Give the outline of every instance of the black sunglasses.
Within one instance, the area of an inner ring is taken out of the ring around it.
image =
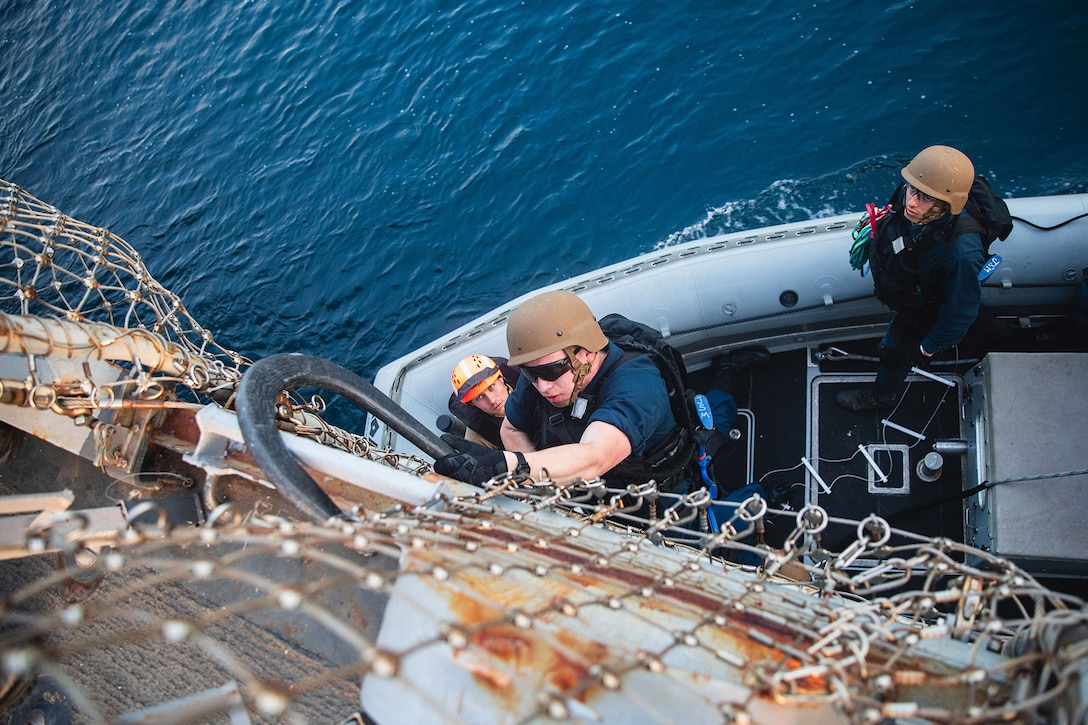
[[[523,374],[527,376],[530,382],[534,382],[538,379],[542,379],[549,382],[554,382],[571,369],[571,361],[568,357],[560,360],[537,366],[521,366],[520,369]]]

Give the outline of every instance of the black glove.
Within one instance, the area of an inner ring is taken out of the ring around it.
[[[434,470],[439,474],[469,483],[480,485],[494,477],[509,472],[504,451],[488,449],[484,446],[448,434],[441,436],[443,440],[458,452],[441,457],[435,461]]]
[[[446,433],[440,437],[443,441],[457,452],[477,456],[482,455],[493,450],[481,444],[470,441],[463,437]]]

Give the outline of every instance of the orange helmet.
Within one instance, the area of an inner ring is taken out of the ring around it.
[[[451,380],[454,391],[459,400],[464,403],[468,403],[478,396],[498,379],[502,374],[498,364],[488,356],[476,354],[465,358],[456,365],[452,373]]]

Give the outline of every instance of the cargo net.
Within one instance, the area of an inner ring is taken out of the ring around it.
[[[217,343],[212,334],[189,314],[179,297],[156,281],[145,266],[138,251],[110,231],[72,219],[13,184],[0,180],[0,339],[4,344],[0,352],[25,354],[27,360],[24,378],[0,380],[8,396],[3,402],[50,408],[74,418],[84,413],[123,405],[122,400],[138,399],[141,405],[215,404],[232,409],[236,388],[251,360]],[[332,425],[325,421],[326,401],[318,395],[307,398],[287,390],[277,410],[282,426],[302,436],[415,473],[430,467],[419,459],[376,448],[369,439]],[[85,367],[79,380],[67,375],[60,383],[41,376],[34,358],[43,356],[106,360],[129,371],[118,378],[96,379],[94,371]]]
[[[236,383],[250,360],[217,344],[210,333],[187,312],[180,298],[155,280],[146,268],[139,253],[125,241],[105,229],[86,224],[66,216],[9,182],[0,181],[0,311],[14,315],[29,315],[80,322],[96,322],[127,330],[145,330],[161,336],[196,357],[209,362],[213,378],[196,392]]]
[[[60,553],[4,564],[5,593],[0,601],[0,665],[18,717],[117,723],[210,721],[436,723],[621,723],[942,722],[1084,722],[1088,642],[1084,602],[1049,591],[1013,565],[946,540],[926,540],[889,528],[880,518],[842,522],[814,506],[770,518],[757,495],[718,515],[719,532],[698,533],[704,500],[641,489],[614,490],[594,482],[563,488],[505,477],[477,496],[438,495],[426,505],[322,525],[264,517],[240,518],[224,504],[202,526],[167,529],[152,515],[105,546],[82,550],[60,519],[43,522],[31,532],[26,546]],[[783,547],[772,549],[759,543],[761,519],[787,533]],[[744,553],[759,556],[755,565],[729,563]]]

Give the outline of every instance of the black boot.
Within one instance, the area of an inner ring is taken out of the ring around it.
[[[898,399],[896,392],[881,390],[875,387],[870,388],[846,390],[838,393],[836,397],[836,403],[842,408],[853,411],[861,411],[890,409],[894,407]]]
[[[711,363],[715,371],[710,387],[732,394],[733,377],[759,365],[764,364],[770,360],[770,353],[765,347],[751,347],[736,350],[718,357]]]

